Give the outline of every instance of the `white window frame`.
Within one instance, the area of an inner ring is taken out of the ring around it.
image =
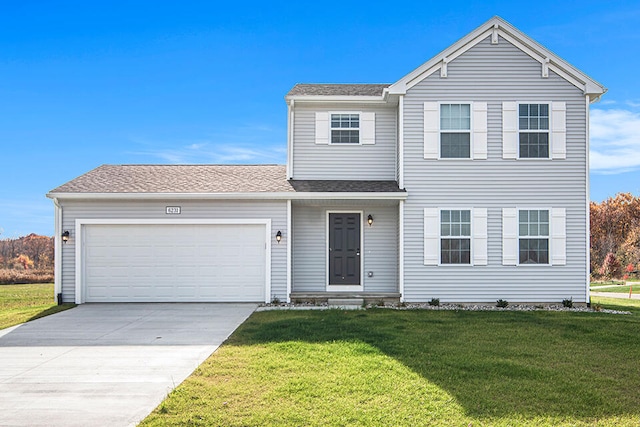
[[[363,145],[362,138],[362,111],[329,111],[328,114],[329,138],[329,145],[344,146],[352,146]],[[332,115],[336,114],[343,115],[358,115],[358,121],[359,125],[358,128],[332,128]],[[332,142],[332,130],[358,130],[358,143],[348,143]]]
[[[437,160],[443,160],[447,161],[451,160],[455,161],[466,160],[473,160],[474,156],[474,107],[474,103],[471,101],[438,101],[438,156]],[[466,132],[463,130],[443,130],[441,124],[441,118],[442,105],[469,105],[470,113],[469,129],[465,130],[469,133],[469,157],[442,157],[442,133],[461,133]]]
[[[536,206],[532,207],[520,207],[516,208],[516,220],[517,228],[516,239],[517,243],[516,248],[516,266],[537,267],[545,267],[552,266],[552,240],[553,232],[552,228],[553,218],[553,209],[549,207],[541,207]],[[528,239],[540,239],[546,236],[526,236],[524,237],[520,236],[520,211],[531,211],[536,209],[537,211],[546,210],[548,214],[549,229],[546,237],[548,241],[548,261],[546,264],[538,263],[534,264],[530,263],[520,263],[520,242],[521,238]]]
[[[466,207],[442,207],[438,209],[438,266],[449,267],[463,267],[474,266],[474,215],[474,209]],[[470,261],[468,264],[460,263],[442,263],[442,254],[441,243],[443,238],[465,238],[468,236],[442,236],[442,232],[441,228],[442,224],[441,219],[441,215],[442,211],[469,211],[470,215],[470,233],[468,237],[470,244]]]
[[[516,123],[517,135],[516,148],[517,152],[516,157],[518,160],[535,161],[547,161],[553,159],[552,143],[553,135],[553,125],[552,121],[553,111],[553,103],[550,101],[516,101]],[[535,104],[539,105],[546,104],[548,107],[548,129],[544,130],[538,130],[520,129],[520,117],[519,113],[521,105],[530,105]],[[547,133],[548,137],[548,157],[522,157],[520,151],[520,137],[521,133]]]

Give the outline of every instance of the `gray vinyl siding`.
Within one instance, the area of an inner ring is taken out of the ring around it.
[[[579,89],[551,71],[548,78],[541,78],[541,64],[501,38],[498,45],[493,45],[486,39],[450,63],[447,78],[441,78],[438,71],[410,89],[405,97],[404,142],[404,182],[409,194],[405,207],[405,300],[410,301],[426,301],[432,298],[460,302],[493,302],[500,298],[513,302],[558,302],[571,296],[575,302],[585,302],[587,274],[586,260],[587,252],[586,182],[587,176],[586,112],[585,97]],[[567,108],[567,160],[502,160],[502,101],[565,101]],[[425,101],[475,101],[488,103],[488,160],[423,160],[423,105]],[[506,207],[566,208],[566,266],[502,266],[502,210]],[[436,207],[488,208],[488,266],[424,266],[424,209]]]
[[[396,121],[397,109],[393,107],[355,104],[296,104],[294,117],[293,158],[293,179],[360,180],[395,180],[396,162]],[[371,145],[345,144],[333,144],[323,145],[315,143],[315,113],[323,111],[348,111],[375,112],[375,144]]]
[[[293,215],[293,239],[292,254],[293,262],[292,291],[297,292],[326,292],[327,269],[327,211],[350,211],[364,211],[363,218],[364,247],[362,253],[364,257],[363,292],[398,292],[398,240],[397,236],[398,210],[397,206],[369,206],[365,208],[356,205],[348,206],[342,204],[333,206],[329,205],[325,206],[293,205],[292,209]],[[366,218],[370,213],[375,220],[371,228],[366,223]],[[366,277],[369,271],[373,271],[373,277]]]
[[[157,201],[61,201],[63,215],[62,222],[63,230],[71,230],[71,240],[62,246],[62,294],[65,302],[73,302],[75,298],[75,219],[174,219],[179,220],[196,219],[271,219],[272,234],[271,245],[271,296],[276,296],[282,300],[286,300],[286,249],[288,242],[286,201],[177,201],[173,200]],[[165,206],[181,206],[183,212],[179,215],[165,215]],[[283,237],[279,245],[275,240],[276,230],[282,230]]]

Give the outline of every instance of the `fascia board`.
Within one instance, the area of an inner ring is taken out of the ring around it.
[[[409,195],[405,192],[279,192],[270,193],[266,192],[264,193],[49,193],[45,196],[52,199],[56,198],[59,200],[233,200],[298,200],[321,199],[350,200],[404,200]]]
[[[296,95],[286,97],[286,101],[305,102],[351,102],[386,103],[383,95],[377,96],[350,96],[346,95],[340,96],[312,95]]]

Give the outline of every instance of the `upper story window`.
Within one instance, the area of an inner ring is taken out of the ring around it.
[[[440,158],[470,158],[471,146],[471,108],[470,104],[440,104]]]
[[[341,144],[345,143],[350,144],[360,144],[360,114],[331,114],[331,144]]]
[[[549,264],[549,210],[520,210],[518,218],[519,230],[518,234],[519,238],[519,264]]]
[[[549,158],[549,104],[519,104],[519,158]]]
[[[440,210],[440,260],[441,264],[471,264],[471,210]]]

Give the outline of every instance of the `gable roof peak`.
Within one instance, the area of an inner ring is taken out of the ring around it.
[[[606,88],[559,57],[551,51],[544,47],[516,28],[507,21],[496,15],[456,42],[411,72],[389,87],[386,92],[390,94],[404,94],[409,89],[428,76],[439,70],[441,77],[447,77],[447,64],[490,36],[492,44],[497,44],[500,36],[527,54],[541,64],[541,77],[548,77],[548,70],[553,71],[583,91],[585,95],[589,95],[591,102],[597,100],[606,92]]]

